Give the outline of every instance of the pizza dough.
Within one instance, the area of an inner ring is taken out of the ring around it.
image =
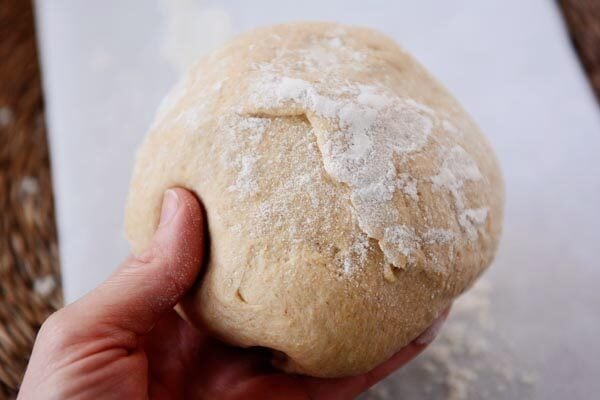
[[[288,371],[322,377],[334,377],[362,373],[380,364],[420,334],[492,261],[500,235],[503,206],[503,185],[497,161],[486,139],[454,98],[409,55],[388,38],[372,30],[326,23],[294,23],[255,30],[235,40],[196,64],[166,98],[137,156],[126,213],[126,230],[135,252],[147,246],[157,225],[163,191],[177,185],[194,191],[204,203],[210,237],[209,261],[201,281],[184,302],[183,309],[192,322],[209,328],[213,333],[234,346],[264,346],[286,355],[279,365]]]

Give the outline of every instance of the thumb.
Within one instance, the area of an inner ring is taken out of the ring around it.
[[[81,311],[82,321],[106,327],[120,329],[140,335],[148,332],[163,314],[171,310],[195,281],[204,253],[204,239],[203,218],[200,204],[192,193],[180,188],[166,190],[164,194],[160,221],[149,248],[139,256],[130,256],[123,263],[105,282],[71,306]]]

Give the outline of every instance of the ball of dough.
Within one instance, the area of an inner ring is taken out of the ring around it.
[[[263,346],[286,354],[281,366],[284,370],[321,377],[345,376],[369,371],[418,336],[492,261],[500,234],[503,208],[503,185],[497,161],[486,139],[454,98],[409,55],[388,38],[372,30],[326,23],[296,23],[259,29],[238,38],[195,65],[162,103],[155,122],[137,155],[126,212],[126,232],[135,252],[148,245],[158,222],[163,191],[176,185],[193,190],[205,204],[210,240],[209,261],[202,279],[184,302],[183,309],[192,322],[209,328],[217,337],[237,346]]]

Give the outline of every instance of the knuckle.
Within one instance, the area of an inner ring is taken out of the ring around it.
[[[124,265],[134,267],[141,266],[151,264],[157,261],[161,252],[160,244],[152,243],[151,245],[139,254],[132,254],[128,260],[127,259]]]
[[[58,310],[53,313],[45,320],[40,328],[38,335],[38,339],[45,347],[50,348],[56,351],[63,351],[78,343],[81,338],[81,333],[84,332],[81,313],[77,308],[76,302],[68,306]]]
[[[64,309],[61,309],[54,312],[48,316],[41,326],[40,331],[40,335],[56,331],[61,329],[59,328],[63,325],[64,315]]]
[[[68,321],[63,308],[51,314],[43,323],[40,328],[38,335],[39,340],[46,343],[51,342],[55,344],[64,344],[67,340],[68,335],[67,332]]]

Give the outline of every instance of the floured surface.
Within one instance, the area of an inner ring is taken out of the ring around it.
[[[260,25],[299,19],[338,20],[381,28],[403,43],[453,91],[489,136],[501,159],[507,184],[507,213],[503,238],[497,261],[486,275],[491,285],[490,308],[497,328],[485,336],[494,350],[496,342],[509,341],[515,375],[527,373],[530,365],[537,377],[532,399],[590,399],[600,392],[599,350],[594,333],[600,330],[600,321],[589,316],[600,306],[596,282],[600,281],[596,252],[600,190],[597,185],[600,120],[597,109],[554,4],[543,0],[490,2],[463,0],[451,2],[425,1],[399,1],[368,5],[359,0],[284,2],[262,0],[243,2],[223,1],[236,33]],[[60,238],[63,281],[67,301],[72,301],[99,283],[127,253],[122,232],[122,208],[128,185],[132,151],[145,133],[159,100],[178,78],[161,55],[163,18],[158,9],[146,1],[106,1],[96,6],[71,0],[39,1],[37,13],[42,48],[44,80]],[[375,399],[407,397],[445,400],[447,392],[434,385],[432,394],[421,394],[432,377],[411,367],[388,379]],[[488,357],[467,355],[457,368],[470,367],[469,356],[486,361],[482,369],[494,368]],[[470,388],[484,392],[498,383],[478,379]],[[105,21],[112,21],[109,33]]]
[[[483,278],[475,284],[473,288],[454,303],[451,315],[435,341],[423,354],[396,374],[396,385],[390,385],[390,381],[385,381],[377,385],[359,398],[363,400],[423,399],[436,398],[450,400],[476,399],[481,400],[519,399],[526,400],[535,398],[536,388],[541,382],[532,364],[523,360],[516,353],[508,338],[498,334],[497,320],[494,315],[491,302],[494,297],[494,289],[488,278]]]

